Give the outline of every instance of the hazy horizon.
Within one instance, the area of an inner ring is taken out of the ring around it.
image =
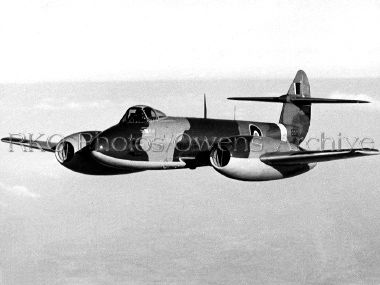
[[[7,144],[1,143],[0,178],[0,284],[192,284],[371,284],[380,282],[380,206],[379,177],[377,173],[380,163],[379,156],[322,163],[306,174],[289,179],[267,182],[244,182],[231,180],[219,174],[210,167],[193,170],[149,171],[128,175],[105,177],[88,176],[72,172],[60,166],[52,153],[24,152],[16,146],[11,154]],[[9,132],[56,133],[67,135],[79,131],[104,129],[118,122],[129,106],[142,103],[160,109],[168,115],[203,116],[203,93],[207,94],[209,117],[233,119],[233,106],[237,107],[237,119],[277,122],[280,115],[281,104],[226,101],[227,96],[276,96],[286,93],[296,71],[288,79],[256,80],[234,80],[134,82],[102,82],[0,85],[1,138],[7,136]],[[313,105],[311,126],[308,136],[319,135],[322,130],[331,137],[341,133],[350,137],[373,137],[377,148],[380,140],[380,107],[379,102],[380,79],[333,80],[314,79],[308,73],[313,97],[368,98],[374,104],[352,105]]]

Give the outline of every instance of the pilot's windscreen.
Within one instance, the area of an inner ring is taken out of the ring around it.
[[[153,120],[157,119],[156,114],[153,109],[149,107],[145,107],[144,110],[146,115],[148,119],[149,120]]]
[[[122,118],[120,122],[121,123],[126,123],[128,120],[129,115],[130,111],[129,109]]]
[[[140,108],[130,108],[122,119],[121,122],[121,123],[130,122],[128,123],[144,122],[147,120],[145,115],[142,109]]]
[[[167,116],[162,112],[158,110],[155,110],[157,118],[162,118]]]
[[[142,122],[146,121],[146,118],[144,113],[142,109],[138,108],[140,109],[135,109],[135,111],[133,114],[132,112],[128,121],[133,122]]]

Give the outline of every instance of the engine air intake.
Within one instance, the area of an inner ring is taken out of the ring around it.
[[[212,158],[213,162],[216,167],[222,167],[226,166],[229,163],[231,156],[230,152],[226,149],[222,147],[221,148],[217,147],[219,148],[214,149],[212,154]]]

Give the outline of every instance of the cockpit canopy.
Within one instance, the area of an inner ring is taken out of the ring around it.
[[[155,120],[166,117],[164,113],[160,111],[144,105],[135,105],[137,106],[130,107],[125,114],[121,120],[120,123],[142,123]]]

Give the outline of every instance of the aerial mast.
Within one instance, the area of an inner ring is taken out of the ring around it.
[[[207,119],[207,111],[206,96],[204,92],[204,103],[203,101],[204,105],[204,119]]]

